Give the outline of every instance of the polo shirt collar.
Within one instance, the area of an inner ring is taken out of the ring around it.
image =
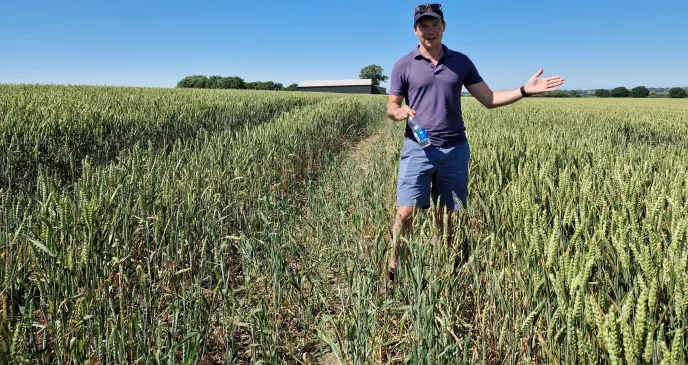
[[[420,52],[419,48],[419,44],[415,46],[412,52],[413,57],[417,59],[424,57]],[[444,56],[442,57],[449,57],[451,56],[455,53],[445,45],[443,43],[442,47],[444,52]]]

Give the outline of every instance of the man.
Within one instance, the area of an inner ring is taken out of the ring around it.
[[[414,8],[414,32],[420,44],[396,62],[391,73],[387,116],[396,121],[406,121],[409,116],[416,116],[433,143],[424,149],[417,143],[407,122],[398,175],[397,194],[397,212],[392,231],[391,254],[388,276],[392,283],[395,278],[399,236],[411,228],[414,207],[429,208],[431,198],[440,209],[437,214],[438,222],[442,230],[443,209],[448,209],[447,215],[466,206],[470,151],[461,111],[460,97],[463,85],[485,107],[494,108],[511,104],[526,96],[554,91],[565,81],[560,76],[541,78],[542,68],[530,78],[524,86],[513,90],[493,92],[483,80],[473,62],[464,54],[450,49],[441,42],[446,26],[442,6],[438,4],[423,4]]]

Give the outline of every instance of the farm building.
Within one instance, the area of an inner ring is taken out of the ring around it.
[[[299,91],[332,92],[343,93],[375,94],[386,94],[386,88],[374,85],[373,86],[372,79],[354,79],[350,80],[326,80],[304,81],[298,84],[297,89]]]

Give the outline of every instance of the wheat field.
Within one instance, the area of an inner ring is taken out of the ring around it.
[[[397,284],[391,289],[385,279],[394,212],[396,178],[404,125],[385,118],[386,96],[288,92],[21,85],[0,85],[0,358],[9,363],[102,364],[465,364],[684,364],[687,358],[688,298],[688,101],[649,99],[528,99],[507,107],[487,111],[471,98],[462,100],[471,151],[468,205],[454,217],[454,233],[432,242],[438,231],[431,212],[418,212],[412,234],[404,237]]]

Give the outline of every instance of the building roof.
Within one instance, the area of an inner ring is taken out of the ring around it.
[[[310,87],[333,86],[353,86],[368,85],[372,85],[372,79],[350,79],[348,80],[321,80],[303,81],[297,85],[300,87]]]

